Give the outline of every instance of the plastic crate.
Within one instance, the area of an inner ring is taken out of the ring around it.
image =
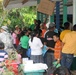
[[[45,71],[46,70],[40,70],[38,71],[27,72],[23,74],[25,75],[43,75]]]

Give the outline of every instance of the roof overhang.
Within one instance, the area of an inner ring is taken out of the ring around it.
[[[36,6],[37,4],[37,0],[3,0],[3,8],[6,10],[9,10],[15,8],[19,8],[27,6]],[[68,6],[71,6],[72,4],[72,0],[67,0],[67,4],[64,5]],[[62,2],[64,0],[50,0],[53,1],[58,1]],[[2,1],[2,0],[1,0],[1,1]]]
[[[4,9],[9,10],[15,8],[20,8],[26,6],[36,6],[37,4],[37,0],[4,0],[3,3],[3,5]]]

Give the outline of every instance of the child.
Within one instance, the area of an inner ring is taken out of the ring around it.
[[[54,50],[54,55],[55,61],[56,59],[59,63],[60,62],[61,56],[62,44],[59,38],[59,34],[57,33],[55,33],[53,37],[53,39],[56,43],[55,42],[55,47],[54,48],[50,47],[48,47],[52,50]]]
[[[2,70],[4,65],[5,60],[8,58],[8,55],[6,51],[4,51],[4,43],[2,42],[0,42],[0,70]]]

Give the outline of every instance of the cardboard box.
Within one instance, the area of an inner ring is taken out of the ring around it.
[[[38,11],[45,14],[50,15],[52,15],[54,11],[55,6],[55,2],[53,2],[49,0],[41,0],[39,5],[38,6],[38,10],[36,11]]]

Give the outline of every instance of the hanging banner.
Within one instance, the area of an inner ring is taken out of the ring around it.
[[[55,6],[55,2],[49,1],[51,0],[41,0],[38,6],[38,10],[36,11],[38,11],[45,14],[50,15],[52,15],[54,11]]]

